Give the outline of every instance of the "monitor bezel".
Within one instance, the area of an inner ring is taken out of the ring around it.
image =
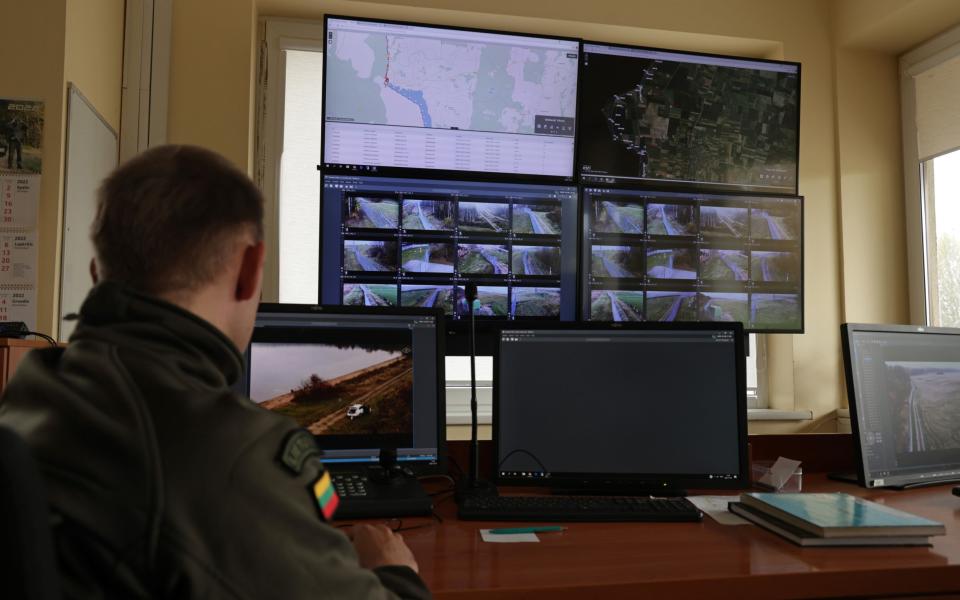
[[[856,380],[852,352],[852,337],[858,333],[921,334],[925,333],[956,336],[960,343],[960,328],[915,325],[887,324],[843,323],[841,327],[841,339],[846,389],[855,457],[858,484],[864,488],[904,487],[953,483],[957,482],[958,476],[940,479],[925,478],[906,480],[901,480],[901,476],[897,476],[897,482],[893,484],[875,485],[875,479],[868,479],[868,470],[862,444],[862,436],[865,431],[859,420],[864,417],[864,411],[859,409],[859,391],[856,387]]]
[[[743,323],[744,331],[748,333],[763,334],[804,334],[805,328],[805,197],[801,195],[748,193],[716,190],[710,192],[674,189],[667,190],[648,187],[634,188],[617,185],[587,185],[581,184],[579,201],[580,217],[578,272],[578,308],[577,319],[584,323],[603,323],[603,321],[595,321],[588,319],[586,314],[589,304],[587,297],[589,291],[587,261],[587,241],[589,240],[588,223],[585,217],[588,209],[586,198],[587,188],[591,188],[625,192],[629,194],[646,193],[653,195],[660,193],[667,193],[688,196],[695,201],[704,196],[719,196],[752,200],[775,199],[798,200],[800,209],[800,230],[798,238],[800,259],[799,270],[800,275],[799,286],[800,321],[799,328],[760,328],[750,327],[748,323]],[[721,323],[721,321],[675,321],[679,323]]]
[[[626,323],[590,322],[586,323],[562,322],[550,325],[539,322],[514,321],[505,323],[498,332],[496,348],[493,357],[493,455],[491,479],[500,485],[547,487],[558,490],[587,491],[593,493],[622,493],[679,492],[691,489],[747,489],[750,485],[748,433],[747,421],[745,332],[740,322],[706,323],[702,322],[667,323],[657,322],[634,322]],[[567,330],[600,331],[634,330],[647,331],[728,331],[733,334],[737,364],[736,380],[737,392],[738,479],[734,480],[715,479],[686,474],[629,474],[596,473],[591,475],[554,473],[548,478],[527,479],[500,475],[500,465],[504,458],[500,456],[500,387],[497,383],[500,367],[500,348],[502,332],[510,330]]]
[[[322,174],[339,175],[366,175],[405,178],[468,179],[480,181],[503,182],[514,183],[522,179],[525,183],[578,185],[579,179],[579,160],[578,156],[579,144],[579,125],[578,121],[580,96],[579,83],[583,45],[581,38],[514,31],[449,25],[425,22],[371,18],[327,13],[324,17],[323,31],[324,49],[323,72],[323,81],[327,82],[327,65],[326,44],[328,39],[329,23],[331,19],[387,24],[471,32],[573,42],[577,42],[577,88],[573,115],[575,120],[571,172],[568,176],[434,169],[428,169],[413,167],[383,167],[377,166],[375,171],[335,167],[328,166],[325,149],[326,143],[321,143],[320,163],[316,166]],[[321,140],[327,140],[326,122],[327,88],[326,82],[322,89],[321,108]]]
[[[441,309],[405,307],[366,307],[335,305],[270,303],[264,302],[259,305],[257,311],[258,318],[262,313],[271,314],[293,313],[306,315],[313,314],[338,315],[373,315],[407,317],[432,316],[436,318],[437,361],[436,365],[437,381],[437,452],[436,461],[402,461],[403,466],[408,467],[418,475],[446,474],[448,454],[446,440],[446,414],[445,391],[446,383],[445,369],[446,320]],[[244,388],[249,397],[249,377],[250,345],[244,353]],[[365,462],[332,463],[337,465],[360,466],[370,464]],[[321,450],[323,436],[313,436]]]
[[[580,185],[601,186],[606,185],[627,188],[642,188],[660,191],[691,191],[701,193],[742,193],[756,195],[790,196],[799,194],[800,160],[800,101],[802,97],[802,66],[800,62],[685,50],[580,39],[580,73],[578,79],[578,96],[582,88],[587,45],[686,55],[693,57],[712,58],[794,66],[797,70],[797,95],[798,101],[795,182],[792,193],[782,188],[766,188],[746,186],[737,184],[659,180],[640,178],[624,178],[620,176],[584,174],[583,170],[582,143],[583,137],[579,135],[580,117],[578,112],[577,148],[575,154],[577,162],[575,170],[576,180]],[[578,98],[577,109],[581,107],[582,99]],[[584,181],[585,176],[589,178],[599,178]]]

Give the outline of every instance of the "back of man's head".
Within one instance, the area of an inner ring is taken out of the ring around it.
[[[215,280],[226,266],[226,262],[238,245],[260,242],[263,235],[263,198],[248,177],[217,154],[199,147],[168,145],[147,150],[124,164],[110,175],[100,187],[96,217],[92,229],[99,278],[123,283],[142,292],[159,295],[188,294]]]

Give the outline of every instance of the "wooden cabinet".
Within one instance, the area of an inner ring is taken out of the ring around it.
[[[42,340],[30,340],[11,338],[0,338],[0,392],[6,385],[8,380],[12,376],[23,357],[30,351],[34,349],[48,347],[49,343]]]

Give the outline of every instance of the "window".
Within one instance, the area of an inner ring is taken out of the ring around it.
[[[960,27],[940,35],[900,58],[905,185],[911,312],[911,322],[937,326],[960,327]]]
[[[320,174],[316,169],[320,162],[323,76],[323,23],[270,20],[264,23],[260,62],[260,100],[258,104],[257,181],[265,195],[268,254],[264,284],[264,300],[288,303],[316,303],[318,299],[320,208]]]
[[[921,173],[925,240],[926,286],[928,324],[936,326],[960,327],[960,149],[923,161]]]

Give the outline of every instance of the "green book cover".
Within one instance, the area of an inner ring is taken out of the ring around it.
[[[824,537],[833,537],[849,535],[942,535],[946,531],[941,523],[843,493],[746,493],[741,496],[741,501],[748,505],[789,522],[808,531]]]

